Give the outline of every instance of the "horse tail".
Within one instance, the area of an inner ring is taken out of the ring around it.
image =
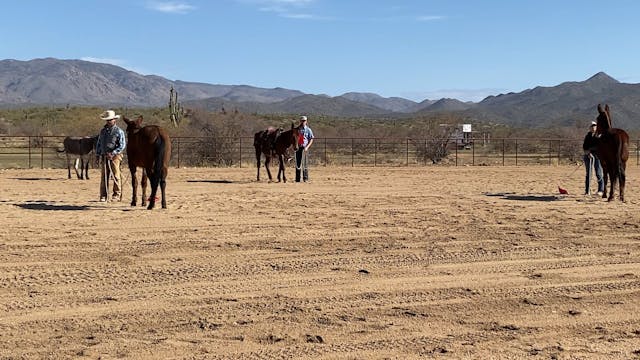
[[[154,176],[158,183],[162,176],[162,171],[164,164],[164,162],[166,143],[162,135],[158,133],[155,143],[155,148],[156,152],[154,168]]]
[[[618,164],[618,171],[619,177],[624,183],[626,176],[625,171],[626,159],[622,159],[626,149],[628,152],[628,137],[625,137],[626,134],[621,134],[619,138],[618,146],[616,156]]]
[[[254,141],[253,146],[257,148],[260,144],[261,137],[262,133],[262,131],[260,131],[254,134]]]

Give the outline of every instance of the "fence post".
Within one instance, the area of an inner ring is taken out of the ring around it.
[[[44,169],[44,137],[42,136],[40,137],[41,153],[41,169]]]
[[[472,141],[472,165],[475,165],[475,141]]]
[[[374,167],[378,166],[377,165],[377,138],[374,138]]]
[[[549,140],[548,157],[548,165],[551,166],[551,153],[553,140]]]
[[[505,140],[503,137],[502,142],[502,165],[505,166]]]
[[[455,166],[458,166],[458,150],[457,141],[454,141],[455,157]]]
[[[407,137],[406,142],[406,165],[408,168],[409,164],[409,140]]]
[[[31,169],[31,136],[28,136],[28,168]]]
[[[177,165],[179,169],[180,167],[180,157],[181,151],[180,146],[181,142],[179,137],[177,140]]]
[[[239,150],[240,154],[239,155],[240,160],[239,167],[242,168],[242,136],[240,136],[239,139]]]
[[[515,164],[517,167],[518,163],[518,141],[516,137],[515,142]]]
[[[352,167],[354,167],[354,138],[351,138],[351,153]]]
[[[327,138],[324,138],[324,165],[326,168],[327,164]]]

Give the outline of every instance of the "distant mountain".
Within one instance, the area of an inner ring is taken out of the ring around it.
[[[526,127],[545,127],[573,125],[577,121],[586,123],[594,119],[597,114],[596,107],[598,103],[608,103],[612,109],[613,126],[632,129],[640,128],[640,84],[629,84],[621,83],[601,71],[585,81],[579,82],[566,82],[553,87],[537,87],[517,93],[502,94],[488,97],[465,112],[470,117],[480,120]]]
[[[453,111],[461,111],[469,109],[474,107],[475,103],[463,102],[456,99],[443,98],[429,105],[419,112],[431,112],[438,111],[436,112]]]
[[[264,114],[306,114],[351,117],[394,117],[420,115],[437,112],[456,112],[470,121],[490,122],[525,127],[547,127],[570,126],[595,119],[597,103],[607,103],[611,106],[614,126],[630,129],[640,129],[640,84],[622,83],[601,71],[585,81],[566,82],[552,87],[537,87],[520,92],[490,96],[478,103],[462,102],[455,99],[425,100],[419,103],[398,97],[385,98],[373,93],[349,92],[336,97],[306,94],[300,91],[281,88],[266,89],[243,85],[221,85],[170,80],[156,75],[143,75],[113,65],[77,60],[62,60],[47,58],[27,61],[0,60],[0,106],[71,105],[150,107],[167,105],[170,87],[177,89],[182,106],[218,111],[223,109]]]
[[[168,103],[169,91],[172,86],[178,91],[179,99],[203,99],[213,97],[218,97],[231,101],[277,102],[304,94],[299,91],[279,88],[273,89],[258,88],[245,85],[219,85],[169,80],[159,76],[151,75],[145,76],[114,65],[77,60],[61,60],[49,58],[26,61],[8,60],[0,60],[0,105],[49,105],[56,104],[140,106],[147,107],[164,105]]]
[[[349,100],[368,104],[383,109],[394,112],[407,113],[414,112],[415,107],[418,105],[416,102],[406,99],[398,97],[394,97],[386,98],[373,93],[350,92],[339,96]]]
[[[241,102],[237,102],[227,101],[221,98],[212,98],[200,100],[187,101],[183,103],[184,106],[204,109],[210,111],[221,111],[223,107],[227,111],[237,110],[242,112],[246,112],[266,114],[300,114],[323,115],[347,117],[380,116],[387,116],[392,114],[388,111],[375,106],[346,99],[342,97],[330,97],[323,95],[312,95],[306,94],[300,96],[273,103]]]

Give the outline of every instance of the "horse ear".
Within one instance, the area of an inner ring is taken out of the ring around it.
[[[607,103],[605,106],[605,111],[608,115],[610,113],[609,109],[609,105]]]
[[[294,127],[294,122],[291,122],[291,128],[293,131]]]
[[[597,109],[599,113],[603,113],[605,111],[602,109],[602,105],[600,104],[598,104]]]

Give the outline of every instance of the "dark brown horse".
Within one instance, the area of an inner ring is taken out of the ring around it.
[[[269,167],[272,158],[277,156],[279,160],[279,168],[277,178],[279,183],[281,180],[286,183],[285,166],[285,156],[289,159],[287,151],[291,146],[295,152],[298,147],[298,128],[292,123],[290,130],[284,131],[281,129],[276,129],[272,128],[255,133],[254,138],[254,143],[257,165],[257,181],[260,181],[260,175],[261,155],[264,154],[265,158],[265,167],[270,181],[272,181],[272,176]]]
[[[136,171],[137,167],[142,167],[144,170],[142,174],[141,184],[142,190],[142,206],[146,205],[146,196],[147,176],[151,184],[151,192],[147,209],[153,209],[155,204],[158,185],[160,185],[162,197],[161,202],[162,208],[166,208],[166,199],[165,194],[166,180],[171,152],[171,143],[168,135],[164,129],[155,125],[149,125],[142,127],[143,116],[138,116],[135,120],[131,121],[127,118],[123,118],[127,125],[127,152],[129,168],[131,173],[133,187],[131,206],[136,206],[137,200],[137,184]]]
[[[596,135],[597,137],[595,152],[602,164],[604,176],[604,190],[603,198],[607,197],[607,184],[608,178],[611,183],[608,198],[608,202],[614,199],[615,186],[617,180],[619,183],[619,199],[624,202],[624,194],[626,178],[625,172],[626,168],[626,163],[629,156],[629,135],[624,130],[612,127],[609,106],[605,105],[604,110],[599,103],[598,110]]]
[[[90,160],[89,155],[95,148],[98,136],[94,136],[90,137],[86,136],[87,137],[66,137],[63,141],[64,148],[57,151],[61,152],[65,152],[66,156],[68,172],[68,179],[71,179],[70,165],[71,155],[77,155],[80,159],[76,158],[74,162],[74,168],[78,179],[89,179],[89,172],[88,172]],[[78,162],[80,162],[80,171],[78,171]]]

